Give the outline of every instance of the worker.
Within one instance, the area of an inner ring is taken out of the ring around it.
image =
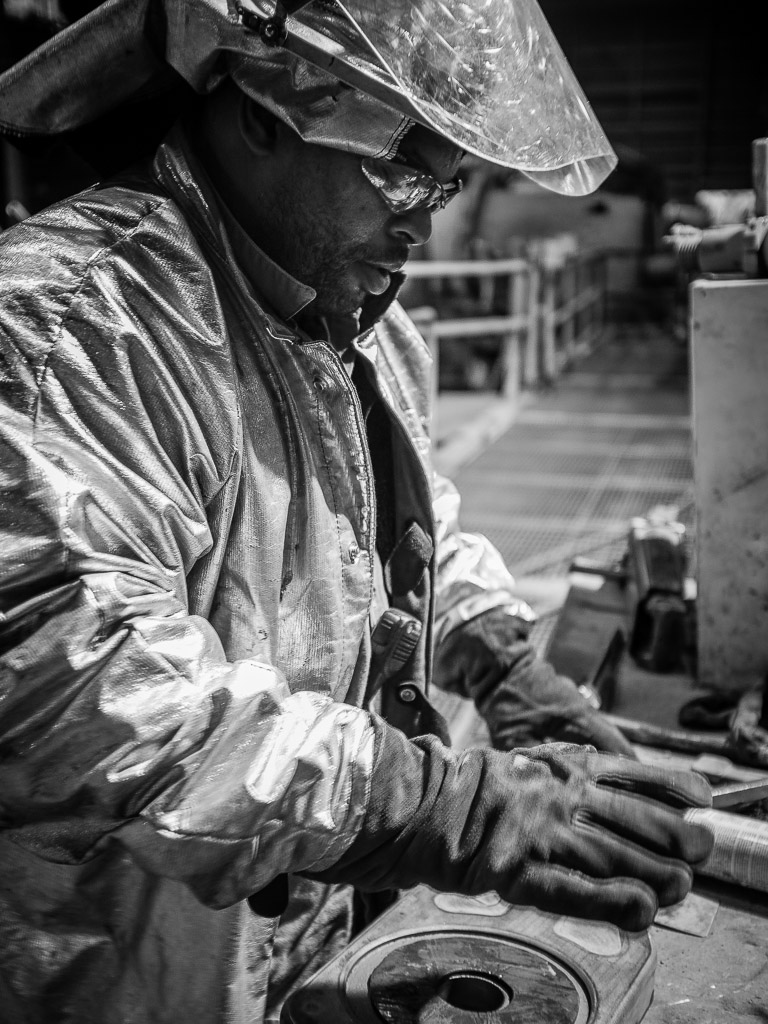
[[[683,899],[712,840],[680,812],[710,800],[704,781],[596,750],[623,746],[610,727],[536,656],[524,637],[528,615],[498,554],[485,540],[459,531],[454,487],[432,475],[428,434],[428,350],[395,298],[407,254],[429,237],[431,218],[457,191],[461,153],[475,150],[568,192],[590,187],[611,167],[610,153],[535,4],[411,4],[321,3],[293,12],[202,0],[109,0],[0,79],[0,124],[18,138],[76,132],[89,122],[118,125],[134,99],[150,119],[157,96],[184,81],[197,93],[148,160],[7,230],[0,241],[2,440],[0,819],[0,999],[3,1021],[89,1024],[276,1020],[285,996],[349,940],[354,895],[426,884],[466,895],[495,890],[506,900],[637,929],[648,927],[658,907]],[[434,663],[448,685],[477,699],[501,748],[527,729],[582,742],[454,752],[444,743],[425,694]],[[400,673],[384,664],[373,693],[377,625],[388,609],[411,630]]]

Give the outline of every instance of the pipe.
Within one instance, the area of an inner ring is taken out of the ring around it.
[[[694,869],[698,874],[768,893],[768,822],[712,809],[689,809],[684,815],[685,820],[705,826],[715,838],[713,850],[708,860]]]

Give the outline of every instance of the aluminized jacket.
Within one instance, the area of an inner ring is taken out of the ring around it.
[[[367,805],[377,719],[363,709],[369,655],[375,518],[374,480],[358,395],[335,350],[275,316],[242,274],[215,208],[173,139],[160,147],[149,178],[93,189],[32,218],[0,238],[2,546],[0,552],[0,1014],[6,1022],[250,1022],[262,1019],[274,921],[254,914],[244,899],[280,873],[322,869],[336,861],[358,834]],[[457,530],[457,495],[448,483],[432,484],[427,433],[429,353],[403,311],[395,304],[357,344],[357,355],[391,417],[396,472],[393,496],[398,557],[386,569],[394,600],[427,623],[415,671],[426,682],[435,630],[443,635],[485,608],[512,602],[511,579],[491,546]]]

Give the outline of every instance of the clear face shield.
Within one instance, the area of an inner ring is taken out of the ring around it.
[[[287,21],[288,35],[284,45],[354,86],[424,123],[465,150],[496,164],[517,169],[546,188],[565,194],[582,195],[595,190],[616,165],[616,157],[536,0],[347,0],[337,3],[319,2],[306,5]],[[266,19],[275,10],[271,0],[243,4]]]
[[[418,121],[468,152],[502,166],[517,169],[546,188],[568,195],[583,195],[596,189],[615,166],[616,157],[535,0],[312,0],[157,0],[108,0],[0,76],[0,132],[14,138],[59,135],[95,121],[138,96],[153,98],[165,87],[172,68],[197,93],[208,93],[227,77],[295,129],[304,140],[376,158],[391,158],[412,122]]]

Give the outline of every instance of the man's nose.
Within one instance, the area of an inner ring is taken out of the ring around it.
[[[410,245],[421,245],[428,241],[432,232],[432,214],[428,209],[418,208],[393,216],[390,226],[390,233],[399,240],[405,240]]]

